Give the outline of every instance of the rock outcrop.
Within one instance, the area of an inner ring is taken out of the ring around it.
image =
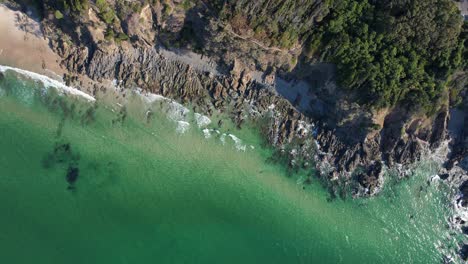
[[[372,195],[378,192],[383,182],[382,175],[385,165],[391,166],[395,164],[409,165],[418,160],[425,151],[439,147],[445,136],[447,121],[447,112],[440,112],[434,120],[433,129],[418,134],[407,128],[410,117],[398,117],[396,121],[392,115],[388,115],[379,133],[366,132],[362,138],[354,138],[343,133],[342,128],[333,128],[298,111],[289,101],[277,94],[272,86],[252,79],[247,70],[236,68],[225,74],[200,70],[182,60],[179,55],[167,56],[168,53],[151,47],[115,46],[99,47],[94,50],[90,47],[80,46],[67,49],[58,42],[54,42],[55,49],[61,51],[65,58],[63,63],[70,72],[80,75],[85,75],[94,80],[114,80],[122,81],[122,85],[129,88],[137,87],[196,106],[198,111],[209,115],[216,111],[227,113],[239,127],[246,118],[267,120],[263,128],[271,144],[281,149],[288,145],[294,145],[299,154],[308,162],[317,164],[325,179],[332,181],[339,179],[349,180],[357,179],[358,186],[355,190],[357,195]],[[327,163],[330,169],[326,170],[321,168],[321,163]],[[305,144],[312,140],[317,144]]]
[[[77,22],[63,35],[57,35],[59,25],[53,20],[43,21],[45,34],[49,37],[52,48],[63,58],[62,64],[73,75],[66,80],[73,81],[80,80],[79,76],[86,76],[96,81],[107,80],[118,80],[127,88],[137,87],[194,105],[199,112],[209,115],[216,111],[226,113],[240,127],[247,118],[257,120],[270,143],[289,157],[291,167],[303,167],[314,163],[321,173],[321,178],[337,185],[358,183],[354,189],[355,195],[374,195],[381,189],[386,168],[398,168],[402,176],[407,172],[406,168],[426,155],[439,149],[448,138],[447,131],[449,115],[448,107],[438,109],[433,117],[421,116],[400,108],[388,109],[382,114],[370,112],[353,102],[353,97],[336,89],[336,85],[327,85],[334,80],[314,79],[313,74],[304,74],[318,70],[312,66],[297,73],[289,73],[289,79],[305,75],[317,88],[288,100],[276,92],[277,78],[282,71],[278,68],[291,58],[291,53],[264,48],[253,40],[222,29],[223,24],[205,18],[206,9],[198,6],[185,13],[175,2],[172,13],[162,14],[170,7],[154,6],[143,6],[140,12],[131,15],[120,22],[134,40],[117,44],[112,41],[103,40],[90,24],[100,25],[98,21],[87,23],[86,19],[94,19],[92,15]],[[160,46],[170,40],[185,41],[184,34],[195,34],[193,40],[201,36],[207,46],[205,51],[212,51],[209,57],[196,54],[189,50],[169,51]],[[466,148],[455,147],[451,161],[466,157]],[[303,97],[307,97],[312,107],[304,112]],[[136,20],[141,22],[140,28]]]

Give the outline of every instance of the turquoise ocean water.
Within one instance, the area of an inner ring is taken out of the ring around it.
[[[440,263],[444,254],[451,254],[456,250],[455,235],[446,227],[451,211],[448,198],[452,191],[442,183],[427,181],[437,172],[437,165],[429,161],[420,164],[414,176],[395,185],[388,174],[385,189],[378,197],[367,199],[328,200],[329,194],[315,181],[304,189],[300,180],[304,171],[290,177],[283,165],[267,162],[273,151],[264,147],[257,131],[248,127],[237,130],[226,121],[224,127],[207,139],[188,113],[190,128],[184,133],[176,133],[179,124],[167,118],[167,101],[149,103],[137,94],[129,94],[123,102],[105,95],[95,102],[89,102],[78,97],[61,95],[55,88],[45,89],[42,84],[7,70],[0,87],[0,263],[389,263]],[[247,146],[246,151],[239,151],[234,141],[226,138],[222,144],[221,133],[233,133]]]

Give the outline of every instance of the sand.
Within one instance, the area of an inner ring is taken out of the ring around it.
[[[0,65],[11,66],[31,71],[48,76],[55,79],[61,79],[65,70],[59,66],[60,57],[52,51],[42,33],[39,22],[18,11],[14,11],[0,4]]]

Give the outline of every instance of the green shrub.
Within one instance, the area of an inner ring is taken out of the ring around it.
[[[57,9],[54,13],[55,18],[59,20],[63,18],[64,17],[62,13],[58,10]]]
[[[193,4],[191,0],[184,0],[182,3],[182,8],[185,10],[190,10],[188,9],[192,8]]]
[[[119,44],[123,41],[127,41],[129,39],[127,35],[125,33],[121,32],[120,33],[119,32],[115,38],[115,41]]]
[[[110,40],[114,39],[114,30],[110,28],[107,28],[106,32],[104,34],[105,39],[109,41]]]
[[[109,7],[108,2],[107,4],[106,0],[96,0],[96,7],[98,8],[100,17],[105,23],[109,25],[113,23],[115,17],[115,13],[113,9]]]

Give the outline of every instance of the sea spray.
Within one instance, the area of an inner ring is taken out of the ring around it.
[[[205,128],[205,129],[202,130],[203,134],[206,140],[207,139],[211,138],[211,133],[210,129]]]
[[[305,179],[306,174],[288,175],[284,167],[264,161],[272,154],[256,143],[254,151],[240,152],[221,145],[218,140],[206,140],[201,131],[193,129],[182,136],[174,134],[174,122],[165,117],[165,113],[155,114],[152,122],[146,123],[148,106],[132,101],[122,105],[129,109],[127,120],[121,125],[112,125],[110,121],[119,114],[108,110],[116,106],[115,102],[110,102],[110,108],[98,106],[95,121],[90,125],[84,125],[78,120],[71,119],[64,123],[62,136],[80,155],[80,177],[76,183],[76,192],[67,191],[66,168],[47,169],[40,164],[43,157],[55,147],[53,135],[64,113],[36,104],[26,106],[14,98],[1,97],[0,112],[9,114],[0,116],[1,135],[0,148],[5,153],[0,160],[0,209],[6,213],[0,220],[4,233],[0,241],[6,261],[48,263],[52,260],[62,263],[84,263],[92,259],[101,263],[117,263],[125,259],[134,263],[143,263],[157,256],[161,263],[212,263],[220,260],[235,263],[254,263],[259,261],[273,263],[338,263],[345,260],[350,263],[440,263],[442,256],[452,249],[449,231],[446,226],[447,209],[444,184],[427,184],[429,176],[434,175],[433,166],[421,167],[413,177],[394,185],[387,184],[380,195],[371,199],[339,200],[327,201],[327,192],[315,183],[305,186],[295,179]],[[207,128],[214,135],[224,136],[226,143],[235,141],[228,134]],[[44,234],[53,230],[54,236],[44,240]],[[241,137],[243,142],[249,142],[249,138]],[[25,247],[32,254],[24,254]],[[245,128],[235,133],[242,135]]]
[[[242,140],[239,139],[239,138],[232,134],[228,134],[228,135],[234,142],[236,149],[240,151],[246,151],[246,145],[242,144]]]
[[[151,105],[158,102],[162,102],[165,104],[161,107],[166,113],[167,118],[177,123],[176,130],[177,134],[185,134],[190,128],[190,123],[193,122],[201,131],[205,138],[208,139],[212,137],[211,132],[221,133],[218,130],[206,128],[213,122],[209,117],[199,113],[194,113],[192,121],[190,117],[190,110],[186,107],[172,99],[159,95],[143,91],[142,89],[137,88],[135,91],[137,95],[142,97],[146,102]],[[219,138],[223,145],[226,143],[226,135],[233,141],[236,150],[245,152],[247,149],[247,145],[243,144],[241,139],[233,134],[222,133]],[[252,145],[250,149],[255,149]]]
[[[196,122],[199,128],[205,127],[207,126],[211,123],[211,119],[204,115],[197,113],[194,114]]]
[[[83,92],[77,89],[68,86],[58,81],[44,75],[29,71],[21,69],[8,66],[0,65],[0,72],[4,73],[8,71],[12,71],[20,74],[24,76],[28,77],[33,80],[41,82],[46,89],[52,87],[58,89],[58,91],[63,92],[69,94],[81,96],[89,101],[95,101],[95,98],[90,95]]]
[[[188,122],[182,121],[177,121],[177,125],[176,132],[182,134],[186,132],[187,132],[190,127],[190,124]]]

